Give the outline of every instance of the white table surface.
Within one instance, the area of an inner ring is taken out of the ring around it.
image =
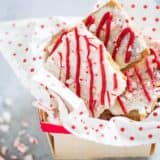
[[[31,125],[30,128],[32,133],[38,137],[39,141],[38,146],[33,148],[32,152],[35,156],[37,160],[51,160],[50,152],[44,136],[40,131],[39,126],[37,114],[35,109],[31,105],[33,99],[27,91],[23,88],[10,68],[6,63],[0,55],[1,60],[0,63],[0,72],[2,77],[0,79],[0,99],[4,99],[7,97],[11,97],[16,105],[11,111],[13,115],[12,130],[9,137],[6,141],[7,145],[10,145],[11,141],[13,140],[16,133],[19,128],[18,122],[24,119],[29,121]],[[27,18],[38,17],[61,16],[83,16],[87,14],[97,0],[4,0],[0,0],[0,21],[7,20],[11,20]],[[160,160],[160,157],[157,156],[152,158],[152,159],[156,160]],[[148,158],[135,158],[135,160],[145,160]],[[4,108],[0,103],[0,109]],[[6,136],[2,137],[2,134],[0,138],[6,138]],[[117,158],[113,160],[118,160]],[[129,158],[125,160],[130,160]],[[0,142],[0,146],[2,145]]]

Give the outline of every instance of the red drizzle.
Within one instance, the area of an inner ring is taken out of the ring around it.
[[[60,69],[59,76],[59,80],[61,80],[61,76],[62,66],[62,54],[63,53],[59,52],[58,53],[60,60]]]
[[[129,38],[129,40],[127,46],[125,57],[125,63],[128,63],[130,61],[131,57],[131,51],[128,50],[130,49],[128,48],[133,47],[134,42],[135,38],[134,32],[129,28],[125,28],[120,34],[116,42],[116,45],[113,51],[112,56],[113,59],[116,60],[116,58],[118,50],[119,49],[124,38],[128,35],[130,35]]]
[[[159,70],[160,68],[160,56],[157,54],[159,53],[157,53],[152,49],[150,49],[151,55],[152,53],[155,57],[155,60],[157,64],[158,68]]]
[[[151,64],[151,60],[152,59],[146,58],[146,63],[147,71],[149,75],[152,82],[153,87],[155,87],[156,77],[155,77],[153,69],[151,65],[153,64]]]
[[[117,100],[119,103],[122,110],[124,114],[127,114],[127,110],[125,105],[120,96],[119,97],[118,95]]]
[[[107,90],[107,94],[108,104],[110,107],[111,101],[110,94]]]
[[[102,83],[101,94],[101,104],[104,105],[105,103],[105,99],[106,85],[106,81],[107,83],[106,77],[104,63],[103,49],[103,45],[100,45],[99,48],[100,56],[99,54],[100,58],[99,61],[100,61],[101,75],[102,82],[101,85]]]
[[[76,46],[76,54],[77,58],[76,56],[77,60],[76,73],[75,81],[76,83],[76,92],[77,96],[81,97],[80,96],[81,94],[80,81],[79,83],[80,71],[81,60],[80,53],[80,43],[79,38],[80,38],[78,33],[78,29],[76,28],[75,27],[75,32]]]
[[[68,37],[66,37],[66,80],[70,79],[70,59],[69,61],[70,55],[70,43]],[[68,86],[68,84],[66,83],[67,88]]]
[[[49,55],[50,57],[57,48],[62,41],[63,36],[68,32],[64,31],[57,40],[52,49]]]
[[[94,104],[95,106],[93,95],[94,80],[94,75],[92,66],[92,62],[90,58],[90,43],[87,37],[85,35],[84,37],[86,42],[87,48],[87,58],[89,67],[90,79],[89,95],[89,108],[93,116],[94,116]]]
[[[95,20],[93,16],[91,14],[90,17],[89,15],[85,21],[85,25],[88,27],[93,24],[94,24]]]
[[[97,48],[97,46],[91,43],[89,43],[90,45],[91,46],[95,48],[96,50]]]
[[[109,39],[111,29],[112,15],[110,12],[106,12],[108,13],[105,13],[100,22],[97,28],[96,32],[96,36],[99,37],[100,37],[100,34],[103,29],[104,25],[106,25],[105,32],[105,34],[104,43],[107,48]]]
[[[131,92],[133,91],[131,78],[130,77],[128,71],[127,72],[126,70],[125,75],[127,78],[127,89],[130,93]]]
[[[129,42],[128,40],[125,56],[125,63],[129,63],[129,62],[131,58],[131,51],[129,51],[131,47],[133,47],[134,42],[135,38],[135,35],[133,31],[128,27],[124,29],[123,29],[119,36],[118,37],[117,41],[112,54],[113,59],[116,60],[116,55],[117,57],[118,50],[120,47],[122,42],[127,35],[129,35]],[[104,26],[105,26],[105,32],[104,43],[107,48],[109,40],[111,29],[111,25],[113,18],[112,14],[109,12],[108,12],[104,14],[100,21],[96,30],[96,36],[100,38],[101,31],[103,31],[104,30]],[[86,21],[87,22],[86,25],[87,27],[95,22],[95,18],[93,22],[93,19],[92,18],[94,17],[90,16],[92,17],[88,17]]]
[[[113,75],[114,88],[114,90],[118,89],[118,85],[117,74],[115,72]]]
[[[135,67],[135,72],[141,84],[144,91],[144,93],[148,101],[151,102],[151,100],[152,100],[148,90],[147,89],[144,82],[139,70],[138,67]]]

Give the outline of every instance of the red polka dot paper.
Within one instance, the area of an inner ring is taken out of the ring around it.
[[[130,17],[131,20],[136,27],[143,35],[152,37],[154,39],[160,39],[159,32],[160,34],[160,1],[158,0],[120,0],[119,1],[122,5],[127,13]],[[99,0],[95,7],[95,8],[99,8],[101,6],[105,3],[106,3],[106,0]]]
[[[45,89],[44,91],[43,89],[44,87],[38,84],[33,83],[32,79],[37,73],[43,65],[44,55],[44,48],[46,44],[51,38],[52,36],[66,27],[70,27],[68,26],[70,25],[65,22],[69,19],[58,17],[48,17],[50,18],[43,19],[37,20],[39,19],[31,19],[27,20],[15,21],[0,23],[0,51],[9,64],[13,69],[16,74],[20,79],[23,84],[26,88],[30,89],[30,91],[36,98],[39,101],[45,106],[49,106],[48,102],[50,102],[49,96],[45,96],[48,94]],[[77,18],[69,18],[70,22],[74,23],[77,22]]]
[[[49,115],[49,122],[58,124],[60,119],[62,125],[73,134],[86,139],[100,143],[105,144],[121,146],[129,146],[155,143],[159,141],[160,135],[160,108],[158,108],[146,119],[140,122],[136,122],[123,117],[114,117],[109,121],[105,121],[98,119],[90,118],[82,100],[74,95],[62,84],[44,69],[43,64],[44,47],[54,33],[55,34],[65,28],[70,26],[71,22],[74,23],[79,19],[74,18],[72,19],[56,17],[51,17],[44,19],[33,19],[21,21],[5,22],[0,24],[0,51],[23,83],[25,87],[27,87],[36,99],[35,105],[46,111]],[[148,36],[154,39],[159,39],[160,31],[160,23],[159,19],[160,7],[155,1],[145,0],[141,1],[137,0],[121,0],[131,19],[137,28],[141,31],[143,35]],[[68,113],[64,101],[71,105],[73,109],[72,113]],[[53,111],[57,106],[60,113],[60,117],[53,116]],[[100,5],[95,6],[99,7]]]

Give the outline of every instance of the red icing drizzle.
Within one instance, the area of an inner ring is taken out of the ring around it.
[[[60,69],[59,76],[59,80],[61,80],[61,76],[62,66],[62,54],[63,53],[59,52],[58,53],[60,60]]]
[[[52,49],[49,55],[50,57],[57,48],[62,41],[63,36],[67,34],[66,33],[68,32],[64,31],[57,40]]]
[[[70,79],[70,59],[69,61],[70,55],[70,43],[68,37],[66,37],[66,80]],[[68,84],[66,83],[67,88],[68,86]]]
[[[103,49],[103,45],[100,45],[99,48],[100,56],[99,54],[100,58],[99,60],[100,60],[101,75],[102,81],[101,85],[102,83],[101,94],[101,104],[104,105],[105,103],[105,99],[106,85],[106,81],[107,83],[106,77],[105,68],[103,63],[104,63]]]
[[[130,93],[131,92],[133,91],[131,78],[130,77],[128,71],[127,72],[126,70],[125,75],[127,78],[127,89]]]
[[[119,97],[118,95],[117,100],[119,103],[121,108],[125,115],[126,113],[127,115],[127,110],[125,105],[120,96]]]
[[[80,53],[80,43],[79,39],[80,39],[78,32],[78,30],[79,29],[75,28],[75,32],[76,46],[76,56],[77,60],[76,73],[75,81],[76,83],[76,92],[77,96],[81,97],[80,96],[81,94],[80,81],[79,83],[80,71],[81,60]]]
[[[155,87],[156,78],[154,74],[154,71],[153,71],[151,59],[147,58],[146,59],[146,63],[147,71],[151,79],[153,87]]]
[[[95,19],[94,18],[91,14],[90,16],[88,16],[85,22],[85,25],[88,27],[93,24],[94,24]]]
[[[114,90],[118,89],[118,85],[117,74],[115,72],[113,75],[114,88]]]
[[[109,39],[111,27],[112,18],[112,14],[110,12],[106,12],[108,13],[105,13],[100,22],[97,28],[96,32],[96,36],[99,37],[100,37],[100,34],[103,29],[104,25],[106,25],[106,26],[105,34],[104,43],[107,48]]]
[[[151,55],[152,53],[155,57],[155,60],[157,64],[158,68],[159,70],[160,68],[160,56],[157,54],[159,53],[157,53],[152,49],[150,49]]]
[[[96,49],[98,49],[98,47],[94,44],[88,41],[89,45]],[[92,37],[93,38],[89,37],[87,37],[88,40],[96,39]],[[85,37],[85,36],[84,35],[84,37]]]
[[[133,46],[135,38],[134,32],[129,28],[125,28],[120,34],[116,42],[116,45],[113,51],[112,56],[113,59],[116,60],[116,57],[118,50],[119,49],[124,38],[128,35],[130,35],[129,38],[129,42],[128,40],[127,47],[125,57],[125,63],[128,63],[130,61],[131,57],[131,51],[129,51],[129,48]]]
[[[87,37],[85,35],[84,37],[86,42],[87,48],[87,59],[89,67],[90,79],[89,95],[89,108],[93,116],[94,116],[94,104],[95,106],[93,95],[94,80],[94,75],[92,66],[92,62],[90,58],[90,43]]]
[[[118,52],[118,50],[120,47],[122,42],[127,35],[129,35],[129,42],[128,40],[125,56],[125,63],[129,63],[129,62],[131,58],[131,54],[132,54],[130,50],[129,52],[130,47],[133,47],[134,42],[135,38],[135,34],[134,33],[131,29],[132,28],[126,27],[128,28],[124,28],[118,37],[116,43],[115,47],[112,54],[113,59],[115,60]],[[96,30],[96,36],[100,38],[101,31],[103,31],[104,30],[104,26],[105,26],[105,32],[104,43],[107,48],[109,40],[111,29],[111,25],[113,18],[112,14],[110,12],[106,12],[101,19]],[[94,23],[95,19],[94,20],[93,16],[89,16],[86,21],[86,26],[89,27],[90,25]]]
[[[97,46],[93,45],[95,44],[89,43],[90,45],[91,46],[95,48],[96,50],[97,48]]]
[[[146,87],[143,79],[141,75],[138,67],[135,67],[135,72],[141,84],[144,91],[144,93],[148,101],[151,102],[151,100],[152,100],[150,95],[149,92]]]
[[[111,103],[110,94],[107,90],[107,95],[108,103],[109,107]]]

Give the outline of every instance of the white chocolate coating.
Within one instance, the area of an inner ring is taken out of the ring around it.
[[[96,35],[97,30],[100,23],[103,18],[104,15],[108,12],[112,15],[112,19],[110,27],[110,33],[107,46],[106,47],[110,54],[113,56],[113,52],[116,45],[116,43],[120,35],[125,28],[130,28],[133,33],[134,33],[134,38],[135,36],[134,42],[128,49],[131,53],[131,57],[129,61],[127,62],[126,63],[125,59],[127,48],[127,44],[131,35],[127,34],[122,38],[122,41],[120,47],[118,47],[117,54],[115,61],[119,64],[121,68],[124,68],[128,66],[128,65],[141,59],[143,55],[142,55],[144,50],[148,47],[147,46],[143,38],[139,35],[137,31],[132,24],[131,21],[126,13],[122,8],[118,7],[119,4],[116,4],[116,2],[112,2],[112,5],[109,5],[110,1],[109,3],[100,8],[96,11],[95,12],[90,14],[90,16],[92,16],[94,23],[88,26],[89,31]],[[102,29],[98,38],[100,38],[103,42],[105,41],[106,31],[106,25],[104,25]],[[107,18],[106,21],[107,23]]]
[[[81,93],[80,97],[84,100],[86,105],[89,106],[90,90],[91,80],[91,76],[89,68],[89,64],[88,60],[89,58],[92,64],[93,78],[93,86],[92,90],[93,98],[95,102],[94,110],[94,114],[96,117],[106,109],[111,107],[115,102],[116,97],[121,94],[122,94],[125,89],[126,85],[126,81],[124,76],[121,72],[116,64],[114,63],[109,54],[106,50],[102,42],[89,32],[83,24],[82,24],[75,28],[77,28],[79,36],[80,54],[80,71],[79,80]],[[52,54],[47,58],[46,65],[47,69],[52,73],[58,78],[59,78],[61,74],[61,81],[66,84],[66,83],[71,90],[76,93],[76,84],[77,60],[76,39],[75,34],[75,30],[72,30],[66,33],[62,38],[61,42]],[[67,54],[66,49],[66,38],[70,39],[69,40],[70,53],[69,57],[70,73],[70,78],[66,80],[66,60]],[[101,102],[101,91],[103,86],[102,81],[101,67],[100,63],[103,65],[106,77],[105,84],[106,82],[105,94],[104,98],[105,100],[104,106]],[[88,37],[87,38],[92,45],[89,45],[90,49],[90,54],[88,58],[88,52],[87,45],[86,41],[84,37]],[[103,62],[100,62],[100,53],[99,47],[101,44],[103,51]],[[117,78],[117,89],[114,88],[114,84],[113,75],[115,74]],[[54,45],[53,42],[48,48],[50,53]],[[110,97],[110,103],[108,100],[107,93],[109,93]],[[61,53],[61,63],[60,61],[60,57],[59,53]]]
[[[149,56],[140,63],[136,65],[139,69],[141,75],[146,88],[152,100],[149,102],[144,92],[144,90],[141,83],[136,74],[134,68],[128,70],[129,73],[131,78],[131,83],[133,90],[133,92],[129,92],[127,89],[121,97],[123,102],[127,109],[127,112],[129,112],[133,110],[138,110],[141,115],[146,115],[151,112],[154,108],[160,95],[160,69],[158,66],[157,60],[159,59],[159,63],[160,61],[160,46],[160,42],[156,41],[155,42],[151,41],[148,41],[148,43],[149,47],[153,49],[157,54],[159,57],[159,58],[154,58],[156,57],[153,54]],[[124,114],[118,102],[117,101],[115,106],[111,108],[112,113],[115,115],[117,115]],[[146,61],[148,60],[150,61],[150,65],[152,72],[150,72],[154,75],[155,79],[154,85],[153,87],[153,82],[151,78],[151,75],[147,68],[147,64]]]

